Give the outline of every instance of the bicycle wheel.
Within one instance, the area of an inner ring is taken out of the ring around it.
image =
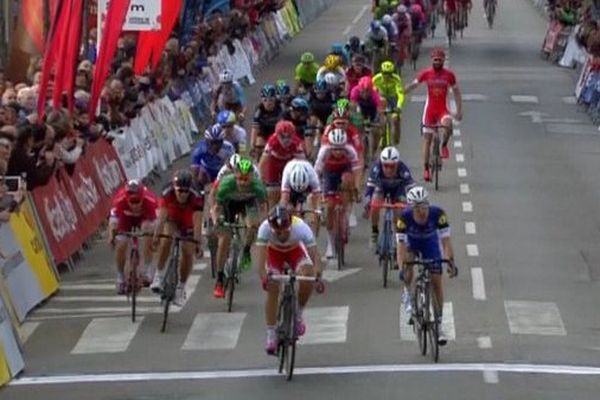
[[[297,341],[295,324],[296,322],[296,310],[295,301],[290,303],[290,309],[289,328],[288,332],[291,334],[288,336],[287,347],[287,355],[285,364],[286,374],[286,378],[289,382],[292,379],[295,361],[296,345],[296,341]]]
[[[237,245],[233,243],[232,250],[232,255],[228,265],[227,276],[225,287],[225,289],[227,292],[227,308],[228,312],[231,312],[232,308],[235,288],[236,284],[237,276],[237,269],[239,249]]]
[[[170,305],[173,300],[175,296],[175,292],[177,284],[177,260],[172,258],[168,266],[163,282],[163,290],[162,299],[164,303],[163,315],[163,319],[161,329],[161,333],[164,333],[166,330]]]
[[[437,363],[439,359],[439,329],[438,314],[436,310],[436,303],[433,298],[433,291],[429,285],[428,296],[430,300],[429,303],[433,308],[433,312],[429,313],[431,319],[428,322],[429,330],[428,328],[428,333],[431,351],[430,352],[433,361]]]
[[[415,288],[414,303],[414,308],[413,329],[415,333],[421,355],[425,356],[427,352],[427,329],[426,316],[428,313],[428,301],[421,284],[417,284]]]
[[[335,248],[337,260],[337,264],[338,270],[341,270],[344,265],[344,226],[342,206],[338,206],[336,209],[336,229]]]
[[[208,238],[208,247],[210,255],[210,259],[211,275],[213,279],[216,278],[216,259],[218,244],[218,239],[214,233],[215,232],[211,232]]]
[[[389,257],[386,255],[382,255],[380,258],[380,265],[382,272],[383,288],[387,288],[388,281],[389,271],[391,267]]]
[[[278,372],[283,374],[284,367],[287,367],[288,347],[288,342],[291,336],[290,326],[291,316],[291,303],[286,295],[282,300],[279,306],[277,335],[278,337],[278,349],[279,365]]]
[[[138,278],[137,274],[139,259],[139,257],[135,249],[132,249],[130,255],[130,269],[129,282],[127,290],[131,295],[131,312],[132,322],[135,323],[136,319],[136,305],[138,286]]]
[[[439,173],[441,169],[440,146],[440,142],[437,137],[433,139],[432,160],[432,170],[434,182],[435,191],[439,190]]]

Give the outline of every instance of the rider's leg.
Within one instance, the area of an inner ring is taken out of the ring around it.
[[[190,276],[192,270],[195,248],[195,244],[193,243],[184,242],[181,247],[180,268],[180,272],[179,276],[181,284],[185,284]]]
[[[424,164],[424,169],[429,169],[430,155],[430,151],[432,140],[432,134],[431,130],[424,128],[423,132],[422,151],[422,156]]]
[[[218,230],[217,236],[218,236],[217,262],[217,281],[223,284],[224,278],[224,268],[228,255],[230,247],[232,237],[231,233],[227,228],[222,230]]]
[[[164,276],[164,271],[166,263],[168,259],[172,243],[172,240],[163,238],[160,242],[159,248],[159,252],[157,264],[157,274]],[[164,229],[163,234],[171,236],[176,232],[176,226],[171,222],[167,222]]]
[[[440,271],[431,271],[431,279],[435,295],[434,305],[436,308],[436,315],[441,318],[442,314],[444,301],[443,292],[443,286],[441,268]]]
[[[453,124],[452,117],[449,115],[445,115],[441,120],[441,124],[444,128],[443,132],[442,145],[443,146],[447,146],[449,140],[453,133]]]
[[[373,245],[376,245],[378,237],[379,231],[379,226],[381,207],[375,207],[371,206],[371,217],[372,235],[371,239]],[[376,190],[374,194],[372,199],[372,203],[378,203],[383,200],[382,193]]]
[[[128,237],[117,235],[115,239],[115,258],[117,273],[120,279],[124,281],[124,270],[126,262],[127,252],[129,242],[127,238]]]
[[[393,139],[392,143],[395,145],[399,144],[401,135],[401,117],[400,112],[397,112],[392,115],[393,133]]]

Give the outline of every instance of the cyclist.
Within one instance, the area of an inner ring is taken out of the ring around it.
[[[335,102],[333,95],[328,89],[328,84],[323,80],[319,80],[315,85],[313,89],[313,93],[310,97],[309,103],[310,113],[310,126],[316,126],[319,130],[327,124],[327,120],[333,109]],[[316,131],[314,135],[319,135]]]
[[[344,210],[344,219],[353,195],[355,198],[359,188],[356,184],[355,174],[360,167],[357,152],[347,141],[347,136],[346,132],[340,129],[333,129],[329,134],[329,144],[322,146],[319,151],[315,165],[315,170],[322,179],[323,185],[323,190],[327,205],[327,219],[328,241],[326,257],[333,258],[334,256],[333,246],[334,240],[335,215],[334,210],[338,193],[342,193],[341,199]]]
[[[365,50],[371,61],[373,68],[374,73],[379,69],[382,62],[389,52],[389,42],[387,32],[378,19],[371,22],[365,41]]]
[[[276,94],[277,100],[281,105],[285,109],[291,105],[291,102],[294,97],[291,93],[291,89],[285,80],[281,79],[276,82]]]
[[[401,125],[401,119],[400,112],[401,112],[404,100],[404,91],[402,81],[400,77],[395,71],[395,67],[392,61],[386,61],[381,64],[381,72],[377,74],[373,77],[373,85],[379,93],[381,97],[385,100],[386,108],[394,111],[392,114],[393,135],[392,142],[398,144],[400,139]]]
[[[260,104],[256,106],[251,133],[251,143],[252,155],[259,160],[268,139],[275,130],[275,126],[282,116],[283,110],[276,98],[276,88],[270,84],[265,84],[261,90],[261,100]]]
[[[265,349],[267,354],[275,355],[278,347],[276,330],[278,301],[280,290],[277,282],[270,282],[267,277],[271,273],[283,273],[285,263],[299,275],[319,277],[321,273],[320,264],[320,257],[314,235],[310,227],[298,217],[292,216],[286,207],[278,205],[271,210],[267,220],[263,221],[259,228],[256,246],[256,257],[263,289],[267,292],[265,308],[266,330],[266,344]],[[298,285],[298,309],[296,315],[295,329],[298,336],[302,336],[307,331],[303,319],[303,313],[312,292],[313,286],[312,282],[300,281]]]
[[[441,151],[441,157],[445,159],[449,158],[448,142],[452,133],[452,118],[447,108],[448,92],[450,88],[453,92],[456,104],[456,113],[455,118],[460,121],[462,118],[462,99],[460,90],[454,72],[449,69],[444,68],[445,54],[444,50],[439,48],[433,50],[431,54],[432,62],[432,67],[419,72],[416,79],[404,89],[407,94],[422,83],[426,83],[427,87],[427,100],[424,107],[422,123],[424,140],[422,150],[424,165],[424,181],[431,181],[431,173],[429,167],[429,159],[432,136],[437,126],[443,127],[443,136],[441,139],[442,146]]]
[[[330,54],[325,59],[324,63],[319,69],[317,73],[316,79],[317,81],[322,79],[326,80],[329,85],[331,83],[326,79],[326,75],[333,74],[337,79],[337,84],[344,82],[345,78],[345,72],[342,65],[342,61],[340,57],[336,55]]]
[[[213,93],[213,97],[211,105],[211,111],[213,118],[216,117],[219,111],[228,110],[235,112],[239,120],[243,120],[245,113],[245,97],[243,88],[236,80],[235,82],[233,74],[229,69],[224,69],[219,75],[219,84]]]
[[[398,27],[395,22],[391,15],[387,14],[381,18],[381,22],[382,26],[386,29],[389,43],[390,47],[390,52],[388,53],[388,57],[393,60],[398,59],[398,49],[399,31]]]
[[[358,109],[364,120],[376,123],[380,120],[380,116],[383,111],[383,102],[378,92],[374,89],[371,77],[364,77],[359,80],[359,84],[355,87],[353,89],[350,95],[350,100]],[[380,134],[378,129],[373,129],[372,132],[373,137],[372,139],[371,152],[373,156],[375,154],[378,146]]]
[[[320,208],[320,202],[321,188],[318,176],[312,165],[307,160],[293,160],[285,166],[282,179],[280,204],[284,206],[291,206],[296,210],[302,202],[303,203],[309,200],[311,210],[315,211]],[[316,236],[319,220],[317,215],[312,213],[309,224]]]
[[[372,73],[371,69],[367,65],[367,60],[363,55],[357,54],[352,56],[352,64],[346,71],[346,92],[350,95],[354,87],[358,84],[359,80],[363,77],[371,77]]]
[[[223,178],[236,172],[237,171],[239,162],[243,159],[247,159],[236,153],[231,156],[227,163],[225,163],[219,172],[214,182],[212,183],[210,192],[209,197],[210,204],[214,205],[216,201],[216,192],[218,188],[220,182]],[[260,178],[259,172],[257,166],[252,162],[253,174],[254,177]]]
[[[253,165],[251,161],[241,158],[234,173],[224,177],[220,182],[216,194],[216,201],[212,211],[213,221],[217,226],[222,219],[228,223],[234,223],[237,214],[242,217],[246,225],[246,235],[240,265],[242,271],[248,270],[251,266],[251,246],[255,239],[258,222],[266,212],[265,206],[267,195],[265,187],[260,179],[253,174]],[[217,280],[213,294],[216,298],[224,298],[224,267],[228,256],[232,233],[227,229],[217,229],[218,242],[217,259]]]
[[[403,211],[397,222],[397,260],[399,265],[403,265],[403,277],[404,287],[402,295],[402,300],[407,314],[411,314],[412,310],[411,289],[413,274],[413,267],[407,267],[403,264],[414,260],[418,253],[424,260],[434,260],[447,259],[451,261],[448,270],[450,277],[457,276],[458,270],[453,261],[453,251],[450,236],[450,228],[447,216],[443,209],[429,204],[428,194],[425,188],[415,185],[407,194],[408,208]],[[447,341],[447,336],[441,323],[442,319],[443,304],[442,271],[441,264],[437,264],[430,270],[433,287],[437,301],[433,305],[438,307],[437,314],[440,322],[438,340],[439,345],[445,345]]]
[[[300,62],[295,69],[295,92],[299,94],[309,92],[317,80],[317,73],[320,67],[315,61],[314,55],[310,52],[306,52],[301,55]]]
[[[344,92],[345,88],[345,75],[342,80],[339,75],[334,73],[328,72],[330,73],[325,74],[324,79],[327,85],[327,87],[330,92],[335,100],[339,99],[341,97],[345,96]]]
[[[307,156],[313,154],[313,145],[314,135],[313,128],[309,129],[309,104],[303,97],[295,97],[291,102],[290,107],[283,113],[283,119],[292,122],[296,130],[296,134],[303,140],[305,152],[306,152]]]
[[[224,134],[224,140],[230,143],[234,146],[235,152],[246,153],[247,137],[247,132],[241,125],[236,124],[237,118],[234,112],[227,110],[219,112],[217,118],[217,122],[223,130]]]
[[[400,155],[398,151],[395,147],[390,146],[383,149],[380,155],[379,160],[374,162],[367,182],[365,194],[365,217],[370,213],[371,217],[372,231],[371,242],[374,247],[378,242],[380,207],[371,207],[375,203],[381,202],[388,197],[392,203],[404,202],[407,190],[414,186],[414,182],[409,169],[400,159]]]
[[[350,65],[350,56],[349,54],[342,43],[337,43],[337,42],[332,44],[329,54],[338,56],[340,58],[342,65],[344,68]]]
[[[199,142],[192,154],[192,171],[196,182],[201,191],[208,183],[213,182],[216,178],[219,171],[222,167],[235,151],[234,145],[224,140],[225,134],[222,126],[217,123],[210,127],[205,132],[205,138]]]
[[[361,170],[364,166],[364,149],[359,129],[357,128],[355,119],[353,122],[350,107],[350,103],[347,99],[343,98],[336,102],[333,112],[328,120],[329,124],[325,127],[322,138],[322,145],[326,145],[329,144],[329,133],[335,129],[341,129],[346,132],[348,143],[353,146],[354,149],[357,153]],[[360,173],[357,173],[357,186],[360,182]]]
[[[353,36],[351,37],[350,37],[346,45],[345,44],[345,48],[349,55],[351,59],[356,55],[360,55],[365,56],[365,46],[364,44],[358,36]]]
[[[380,19],[385,15],[393,11],[397,6],[399,2],[398,0],[372,0],[372,11],[376,19]]]
[[[129,180],[113,197],[108,229],[108,241],[115,249],[115,261],[117,269],[117,277],[116,282],[117,294],[125,294],[127,290],[124,274],[124,268],[126,263],[129,240],[119,233],[130,232],[134,229],[138,229],[145,233],[151,234],[157,216],[158,200],[154,193],[137,180]],[[145,237],[144,242],[143,258],[145,267],[143,273],[140,273],[144,286],[148,286],[153,275],[151,240]]]
[[[185,285],[192,269],[194,250],[197,258],[201,255],[201,245],[204,197],[193,189],[193,177],[191,172],[187,170],[180,170],[175,173],[171,182],[161,195],[159,206],[158,222],[155,230],[152,245],[155,250],[159,245],[158,234],[191,236],[197,243],[186,242],[182,243],[181,252],[181,258],[179,264],[179,282],[176,289],[174,304],[182,306],[186,297]],[[156,272],[151,287],[152,291],[156,293],[162,291],[165,272],[165,266],[171,250],[171,239],[161,239]]]
[[[277,123],[275,130],[275,134],[270,137],[258,165],[259,170],[268,191],[268,203],[269,207],[274,206],[279,200],[282,175],[285,164],[294,159],[305,159],[305,151],[303,145],[303,140],[296,134],[296,130],[294,126],[290,121],[283,120]]]

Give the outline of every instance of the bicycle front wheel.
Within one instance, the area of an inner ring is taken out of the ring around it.
[[[336,230],[335,247],[337,259],[337,264],[338,270],[341,270],[344,265],[344,216],[341,207],[338,207],[337,212],[336,219],[337,225]]]
[[[383,288],[387,288],[388,283],[388,279],[390,267],[390,261],[388,256],[387,255],[383,255],[380,259],[380,263],[382,274]]]
[[[168,265],[165,277],[163,283],[163,290],[162,299],[164,303],[163,315],[163,319],[161,329],[161,333],[165,333],[167,324],[170,305],[174,298],[177,284],[178,277],[177,268],[177,260],[172,258]]]
[[[427,352],[427,320],[429,313],[429,302],[425,292],[424,291],[422,285],[417,285],[415,289],[414,302],[414,311],[413,326],[421,355],[425,356]]]

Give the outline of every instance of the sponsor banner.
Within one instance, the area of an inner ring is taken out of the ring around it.
[[[152,31],[161,30],[161,25],[160,23],[162,4],[161,0],[131,0],[129,8],[123,28],[126,31]],[[103,22],[106,18],[109,0],[98,0],[98,12],[100,12],[101,19]]]
[[[14,212],[11,216],[10,224],[14,235],[24,253],[26,261],[36,277],[45,299],[58,289],[58,280],[53,270],[43,242],[43,238],[35,220],[35,216],[30,199],[28,197],[20,206],[18,212]]]
[[[11,319],[9,315],[9,311],[0,295],[0,386],[2,386],[24,369],[24,361],[20,351],[18,343],[15,336],[12,327]]]

